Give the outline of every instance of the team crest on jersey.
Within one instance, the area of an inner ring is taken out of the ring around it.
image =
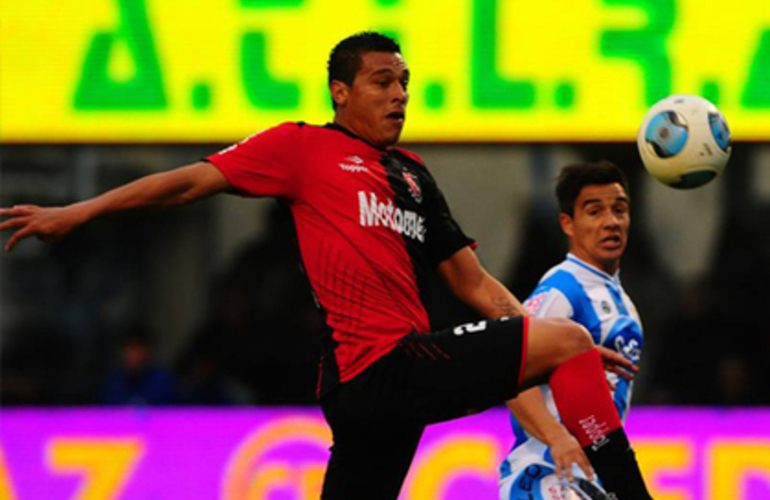
[[[410,193],[417,203],[422,203],[422,194],[421,189],[419,185],[417,176],[409,172],[405,171],[401,173],[407,184]]]
[[[608,314],[611,312],[611,308],[608,302],[604,300],[602,300],[601,303],[601,308],[603,312]]]

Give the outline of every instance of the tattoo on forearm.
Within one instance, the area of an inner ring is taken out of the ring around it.
[[[492,302],[503,314],[505,316],[513,317],[522,315],[522,311],[520,306],[515,302],[506,297],[497,297],[492,299]]]

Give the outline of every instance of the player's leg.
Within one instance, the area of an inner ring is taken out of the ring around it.
[[[353,379],[344,383],[321,398],[321,405],[326,419],[332,430],[333,443],[324,481],[322,500],[396,500],[417,448],[424,426],[404,404],[402,395],[409,379],[409,373],[402,365],[403,356],[398,352],[393,352],[379,360]]]
[[[398,497],[403,481],[407,474],[418,445],[422,432],[422,428],[414,427],[382,432],[376,428],[367,433],[362,429],[356,432],[334,431],[334,443],[331,449],[331,456],[326,470],[321,498],[325,500],[358,500],[362,499],[381,500],[394,500]]]
[[[453,419],[489,408],[515,396],[522,375],[527,318],[507,318],[502,320],[485,320],[425,334],[412,334],[403,338],[393,353],[404,357],[405,371],[411,374],[407,389],[403,390],[405,405],[426,424]]]
[[[620,500],[646,500],[650,498],[616,409],[608,387],[601,358],[585,328],[572,321],[530,318],[526,360],[522,385],[526,386],[542,382],[547,376],[560,415],[565,426],[578,440],[607,490],[616,494]]]
[[[548,382],[551,375],[558,367],[576,355],[594,350],[594,343],[587,330],[579,324],[569,320],[560,318],[528,318],[528,334],[525,347],[526,352],[520,391],[533,386]]]
[[[485,321],[439,332],[408,335],[390,352],[353,379],[341,385],[320,399],[324,414],[332,430],[334,443],[324,482],[322,498],[326,500],[395,500],[410,466],[424,426],[428,423],[463,416],[474,410],[484,409],[514,396],[520,376],[523,356],[524,320],[519,318],[502,321]]]

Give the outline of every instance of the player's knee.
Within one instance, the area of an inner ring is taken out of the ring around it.
[[[546,318],[537,320],[537,335],[531,335],[528,350],[528,363],[533,374],[549,373],[571,358],[589,350],[594,347],[591,336],[585,328],[570,320],[558,318]]]
[[[570,321],[564,321],[562,328],[564,328],[564,336],[563,347],[567,358],[577,355],[590,350],[594,348],[593,340],[590,334],[585,327],[577,323]]]

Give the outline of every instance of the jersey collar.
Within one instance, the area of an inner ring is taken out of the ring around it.
[[[567,253],[567,260],[585,269],[594,274],[612,282],[617,285],[620,285],[619,269],[612,275],[609,274],[582,260],[572,253]]]
[[[360,140],[370,147],[382,152],[389,152],[391,148],[389,147],[381,148],[374,145],[369,142],[348,129],[334,122],[330,122],[323,126],[325,128],[341,132],[346,135],[354,139]]]

